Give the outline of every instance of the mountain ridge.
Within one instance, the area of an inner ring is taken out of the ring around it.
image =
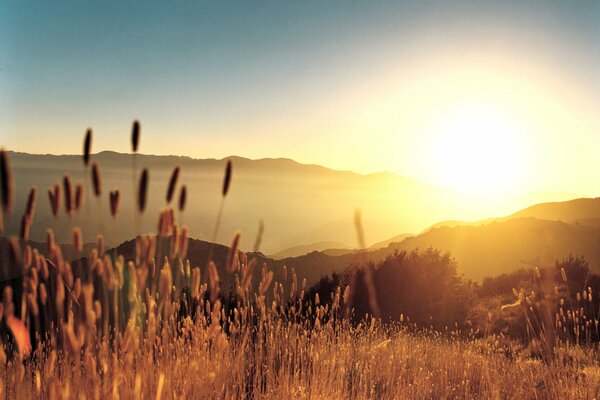
[[[146,167],[149,171],[148,215],[156,215],[165,204],[163,199],[171,172],[176,165],[181,167],[179,183],[187,186],[188,206],[184,214],[186,224],[202,239],[210,239],[215,217],[218,211],[225,161],[233,158],[233,171],[231,188],[225,206],[223,224],[216,242],[228,243],[234,231],[254,232],[259,221],[263,220],[267,228],[263,243],[266,254],[301,244],[323,241],[355,243],[353,230],[333,224],[326,227],[329,222],[351,219],[355,208],[360,207],[378,229],[371,229],[369,236],[373,243],[391,237],[397,225],[415,229],[434,221],[444,211],[439,199],[453,197],[449,193],[410,178],[391,173],[384,173],[364,175],[349,171],[340,171],[313,164],[303,164],[287,158],[253,160],[237,156],[220,159],[195,159],[185,156],[145,155],[137,153],[137,176]],[[132,207],[136,183],[132,181],[132,154],[103,151],[91,155],[91,160],[98,163],[103,185],[102,200],[96,200],[90,192],[85,195],[91,205],[86,205],[90,212],[99,213],[101,222],[94,218],[90,226],[83,226],[84,215],[71,217],[72,222],[82,226],[85,241],[93,241],[92,232],[100,232],[106,224],[112,234],[106,236],[111,245],[116,245],[139,233],[155,231],[153,217],[143,219],[140,232],[135,232]],[[8,151],[16,184],[15,216],[6,220],[8,231],[17,232],[21,211],[31,186],[37,187],[39,196],[37,211],[32,227],[31,236],[33,240],[44,240],[46,226],[41,226],[40,222],[56,228],[59,241],[66,241],[70,235],[64,224],[55,224],[45,194],[47,189],[62,182],[65,173],[70,175],[74,183],[89,180],[80,155],[41,155]],[[105,197],[108,191],[120,189],[123,208],[114,223],[108,211]],[[431,208],[434,212],[422,213],[408,212],[416,207]],[[402,211],[388,213],[396,207]],[[314,231],[320,226],[325,227],[319,232]],[[61,209],[59,219],[65,215]]]

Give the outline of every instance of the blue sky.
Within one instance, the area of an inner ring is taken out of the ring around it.
[[[128,131],[132,120],[139,117],[143,126],[142,152],[162,154],[183,154],[195,157],[221,157],[233,154],[252,157],[285,157],[363,172],[389,170],[419,176],[419,167],[403,152],[398,153],[406,162],[394,161],[395,155],[389,151],[393,113],[361,119],[364,114],[394,106],[394,96],[419,79],[429,79],[452,69],[508,71],[523,82],[539,81],[539,87],[558,99],[573,96],[578,109],[597,110],[600,105],[600,2],[469,2],[465,1],[353,2],[247,2],[228,2],[20,1],[4,0],[0,6],[0,145],[25,152],[79,153],[84,130],[90,125],[95,131],[95,148],[128,151]],[[417,134],[398,128],[392,142],[399,147],[419,146],[410,136]],[[598,120],[591,115],[581,137],[590,138]]]

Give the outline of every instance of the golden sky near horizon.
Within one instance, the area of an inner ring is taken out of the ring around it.
[[[559,191],[591,196],[600,194],[600,79],[596,73],[600,66],[598,7],[591,5],[574,9],[558,2],[545,5],[478,5],[457,1],[450,3],[355,4],[339,14],[341,5],[281,5],[242,11],[243,6],[186,6],[168,11],[156,6],[137,11],[144,17],[131,21],[127,16],[135,10],[117,3],[74,10],[64,17],[59,6],[40,4],[32,11],[14,2],[5,7],[0,47],[9,56],[0,66],[0,122],[4,127],[0,144],[12,150],[40,153],[79,153],[85,128],[94,128],[94,150],[128,151],[130,121],[139,117],[143,127],[141,151],[147,154],[172,154],[203,158],[219,158],[237,154],[248,158],[287,157],[302,162],[364,173],[390,171],[438,185],[488,197],[507,197],[543,190]],[[22,24],[26,15],[36,28]]]

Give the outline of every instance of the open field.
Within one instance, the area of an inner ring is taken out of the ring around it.
[[[220,398],[224,399],[291,398],[423,399],[460,398],[493,399],[516,398],[597,398],[600,388],[599,352],[591,338],[598,327],[579,323],[584,314],[572,308],[562,320],[578,333],[590,336],[578,345],[556,328],[536,328],[534,308],[542,310],[533,293],[522,290],[517,307],[525,306],[523,323],[533,328],[526,341],[512,340],[500,333],[477,334],[464,328],[421,329],[402,314],[396,322],[367,315],[361,320],[355,316],[360,286],[337,286],[328,294],[309,289],[294,269],[269,270],[267,265],[258,266],[255,254],[240,252],[238,234],[218,269],[213,260],[215,248],[209,247],[206,265],[191,266],[188,257],[188,228],[177,226],[175,208],[168,205],[175,198],[179,169],[174,170],[167,188],[167,206],[160,213],[158,234],[139,235],[133,253],[119,254],[117,249],[105,249],[103,235],[84,251],[80,228],[73,226],[73,253],[68,261],[55,241],[52,230],[48,230],[46,249],[31,248],[27,235],[35,213],[36,191],[28,198],[19,239],[12,236],[2,264],[11,271],[24,271],[4,282],[0,310],[2,334],[0,392],[10,398]],[[86,211],[67,175],[62,185],[51,188],[49,198],[58,222],[68,224],[69,219],[59,218],[61,190],[67,215]],[[6,153],[2,151],[3,209],[8,212],[12,207],[13,182]],[[369,303],[379,313],[373,278],[369,267],[363,270]],[[136,183],[138,212],[143,215],[146,193],[145,171]],[[232,164],[227,164],[221,195],[224,204],[232,178]],[[438,252],[412,253],[406,260],[436,260]],[[112,191],[109,202],[113,219],[118,217],[120,197]],[[93,193],[101,193],[97,166],[91,167]],[[388,269],[399,268],[393,261],[404,262],[405,256],[388,257]],[[185,193],[179,194],[178,210],[185,210]],[[595,315],[591,292],[583,294]],[[440,268],[446,265],[452,270],[448,257],[440,258]],[[357,233],[362,244],[361,223],[356,219]],[[219,212],[215,226],[217,231],[222,216]],[[260,232],[255,245],[257,251],[260,241]]]
[[[289,1],[90,1],[0,0],[0,399],[13,399],[400,400],[600,400],[600,10],[600,0],[592,1]]]
[[[269,317],[257,326],[256,337],[244,329],[238,334],[227,337],[206,323],[190,323],[177,334],[171,329],[166,329],[157,337],[145,337],[140,332],[130,331],[120,341],[119,352],[106,343],[75,353],[52,350],[37,361],[9,363],[3,375],[2,389],[9,397],[82,398],[215,398],[230,399],[253,398],[288,399],[323,398],[394,399],[596,399],[600,390],[600,369],[597,364],[598,351],[581,348],[561,349],[556,364],[548,365],[539,360],[501,352],[493,343],[445,338],[433,334],[413,335],[400,329],[363,325],[354,329],[345,324],[327,324],[320,329],[308,330],[302,324]]]

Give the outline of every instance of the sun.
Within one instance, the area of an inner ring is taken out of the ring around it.
[[[501,108],[493,105],[471,104],[464,104],[446,109],[436,117],[431,128],[431,164],[432,172],[439,184],[452,187],[467,192],[482,195],[512,194],[521,188],[523,172],[526,162],[523,126],[517,118]]]

